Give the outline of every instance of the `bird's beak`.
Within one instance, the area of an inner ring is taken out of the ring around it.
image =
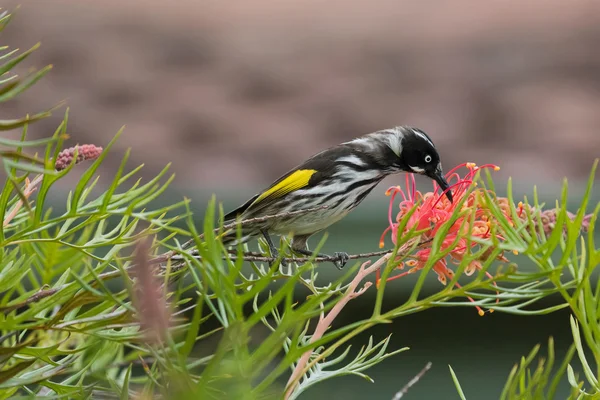
[[[427,174],[427,176],[436,181],[437,183],[445,194],[448,199],[451,203],[453,202],[453,198],[452,194],[450,190],[446,190],[450,187],[445,177],[441,168],[437,168],[436,170],[432,172]]]

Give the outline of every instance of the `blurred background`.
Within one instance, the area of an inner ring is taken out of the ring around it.
[[[41,40],[43,46],[26,65],[54,64],[53,71],[30,91],[0,111],[1,117],[15,117],[48,108],[64,98],[70,107],[70,143],[105,145],[123,124],[127,127],[100,174],[109,178],[127,147],[133,148],[130,166],[145,163],[144,176],[151,177],[170,162],[177,177],[164,202],[176,202],[184,196],[192,198],[200,224],[204,207],[213,193],[230,209],[317,151],[363,134],[401,124],[413,125],[428,132],[440,150],[446,168],[467,161],[498,164],[497,181],[502,192],[508,177],[513,177],[518,196],[531,194],[534,183],[551,205],[559,195],[562,178],[569,178],[574,208],[595,158],[600,156],[600,3],[592,1],[568,2],[558,0],[485,2],[466,0],[439,2],[316,0],[288,1],[260,0],[237,2],[179,0],[175,2],[104,0],[100,2],[58,0],[23,3],[2,38],[2,43],[25,49]],[[474,309],[435,309],[417,314],[371,331],[378,340],[393,332],[393,348],[408,346],[412,349],[370,370],[374,385],[355,376],[324,383],[304,398],[389,399],[430,360],[433,369],[405,397],[412,399],[457,398],[446,364],[452,364],[469,399],[496,398],[513,364],[537,343],[545,344],[549,335],[555,336],[560,357],[571,342],[566,311],[532,319],[496,313],[480,318]],[[332,228],[325,250],[357,252],[375,250],[386,223],[387,201],[383,191],[401,178],[389,178],[349,217]],[[364,296],[346,308],[342,323],[368,315],[374,297]],[[59,114],[30,128],[32,137],[51,135],[61,118]],[[403,301],[412,280],[395,281],[396,293],[388,297],[391,303]],[[334,266],[322,265],[324,276],[338,276]],[[431,276],[427,291],[440,290],[438,282]],[[10,9],[18,3],[11,0],[2,5]]]

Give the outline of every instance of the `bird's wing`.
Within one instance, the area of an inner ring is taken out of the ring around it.
[[[233,219],[251,209],[255,212],[266,207],[271,204],[276,200],[292,192],[309,186],[311,179],[318,171],[314,169],[294,169],[283,176],[262,192],[254,196],[241,206],[227,214],[224,218],[226,221]]]
[[[275,199],[280,198],[289,193],[306,187],[308,186],[312,176],[319,171],[315,169],[297,169],[290,172],[275,182],[267,189],[260,194],[252,204],[257,205],[262,202],[267,203]]]
[[[251,217],[262,215],[261,211],[268,209],[270,205],[292,192],[319,184],[324,179],[332,175],[332,169],[336,168],[335,160],[345,155],[351,154],[351,150],[345,146],[336,146],[317,154],[282,176],[262,192],[255,195],[245,203],[225,216],[225,220],[231,220],[244,213]]]

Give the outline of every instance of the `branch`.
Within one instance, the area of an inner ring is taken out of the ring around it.
[[[395,394],[392,400],[400,400],[403,396],[403,395],[407,393],[409,389],[417,383],[425,374],[431,368],[432,364],[431,362],[428,362],[422,370],[412,379],[399,391]]]
[[[232,252],[231,255],[222,257],[225,259],[228,258],[233,260],[242,259],[246,261],[263,262],[271,262],[279,259],[275,257],[262,256],[261,253],[255,252],[246,252],[240,257]],[[315,258],[307,257],[293,257],[281,258],[282,261],[299,263],[311,261],[319,263],[320,262],[332,262],[338,260],[338,257],[334,256],[320,256]],[[383,256],[393,253],[393,249],[391,250],[387,250],[349,255],[348,258],[350,260]],[[173,255],[170,260],[179,261],[186,259],[182,256],[178,255]],[[191,254],[196,258],[201,259],[201,257],[197,256],[197,252],[195,251]]]
[[[236,250],[231,250],[228,256],[223,256],[223,259],[227,259],[236,260],[240,258],[244,261],[257,262],[273,262],[279,258],[264,256],[259,252],[244,252],[241,257],[238,256]],[[305,263],[311,261],[315,263],[328,262],[333,262],[339,260],[339,258],[335,256],[323,255],[325,256],[309,257],[284,257],[279,260],[283,262]],[[380,251],[354,254],[348,256],[348,260],[353,260],[366,258],[383,256],[392,254],[394,249]],[[160,263],[169,260],[178,261],[180,262],[185,260],[184,256],[176,254],[171,255],[169,259],[164,259],[166,253],[150,260],[150,264]],[[430,243],[434,239],[422,240],[415,248],[421,248]],[[191,256],[197,259],[201,259],[201,257],[197,255],[199,251],[195,250],[191,252]],[[181,268],[184,264],[178,264],[177,267],[172,267],[172,271],[175,271]]]
[[[22,307],[50,296],[56,293],[60,289],[56,288],[44,290],[42,289],[35,293],[25,300],[19,303],[10,306],[0,307],[0,310],[5,314]]]

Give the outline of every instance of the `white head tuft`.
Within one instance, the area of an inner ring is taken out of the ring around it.
[[[415,128],[409,128],[416,136],[424,140],[430,144],[431,146],[435,148],[435,146],[429,137],[424,132],[419,129]]]
[[[394,153],[399,157],[402,151],[402,140],[405,134],[403,127],[396,127],[381,131],[382,135],[382,139]]]

